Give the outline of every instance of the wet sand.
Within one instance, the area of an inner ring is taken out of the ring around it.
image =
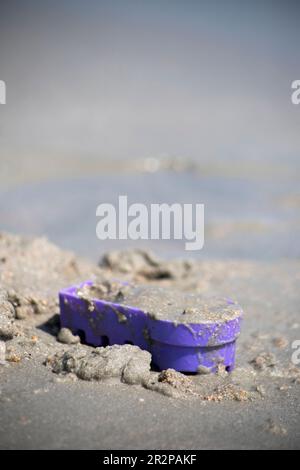
[[[0,366],[0,444],[1,448],[155,448],[159,449],[212,448],[300,448],[299,406],[300,367],[292,364],[292,342],[300,336],[298,284],[300,276],[300,262],[291,260],[273,261],[194,261],[187,271],[185,261],[159,261],[156,269],[169,273],[161,279],[147,263],[147,257],[140,257],[136,262],[136,253],[115,253],[106,257],[106,262],[100,267],[77,258],[42,239],[28,240],[16,236],[2,235],[0,239],[1,277],[1,310],[0,335],[5,344],[5,363]],[[238,300],[245,312],[243,328],[238,343],[236,370],[230,374],[220,368],[218,374],[188,376],[167,371],[161,374],[149,370],[148,382],[125,383],[123,372],[99,377],[92,374],[84,379],[74,371],[56,369],[54,365],[65,354],[72,354],[76,351],[90,356],[93,348],[79,344],[66,344],[58,341],[59,327],[57,292],[61,287],[90,278],[98,282],[116,277],[147,285],[172,288],[183,291],[228,296]]]

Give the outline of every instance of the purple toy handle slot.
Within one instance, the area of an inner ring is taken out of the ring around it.
[[[61,326],[68,328],[75,334],[79,334],[84,342],[97,347],[115,344],[134,344],[151,353],[153,364],[160,370],[171,368],[183,372],[215,372],[221,363],[229,371],[233,370],[235,359],[236,340],[239,335],[242,316],[242,309],[235,304],[238,314],[234,318],[225,320],[221,318],[214,322],[192,323],[178,323],[154,318],[138,308],[119,303],[93,298],[92,303],[77,294],[78,289],[87,285],[91,286],[93,281],[86,281],[80,285],[67,288],[60,291],[59,296],[60,306]],[[225,303],[229,306],[234,303],[227,298]]]

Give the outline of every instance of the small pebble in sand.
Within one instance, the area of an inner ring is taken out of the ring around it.
[[[60,342],[66,344],[76,344],[80,342],[80,337],[78,336],[73,335],[73,333],[67,328],[61,328],[61,329],[58,334],[57,339]]]

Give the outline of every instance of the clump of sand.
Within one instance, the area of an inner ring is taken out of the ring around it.
[[[72,335],[74,334],[67,328],[61,328],[57,336],[57,340],[62,343],[67,344],[76,344],[80,342],[80,337],[76,335]]]
[[[153,252],[139,249],[121,250],[112,251],[104,255],[100,262],[100,266],[108,268],[116,272],[123,273],[134,273],[136,277],[146,280],[179,279],[185,278],[192,273],[195,263],[191,260],[177,260],[169,262],[159,259]]]
[[[81,379],[91,381],[93,380],[98,381],[110,378],[120,378],[121,381],[128,384],[141,384],[147,378],[150,373],[150,367],[151,357],[150,353],[146,351],[142,351],[139,347],[130,345],[115,345],[113,346],[94,348],[90,348],[76,347],[62,353],[57,353],[53,358],[49,358],[47,362],[51,364],[52,370],[56,373],[72,373]]]
[[[18,331],[14,321],[15,319],[15,310],[13,304],[9,300],[9,296],[6,290],[2,289],[0,292],[0,340],[4,341],[12,339],[16,335]]]

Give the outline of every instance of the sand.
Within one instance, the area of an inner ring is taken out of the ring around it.
[[[129,284],[123,285],[119,282],[114,281],[111,283],[106,282],[98,285],[87,285],[77,290],[77,295],[88,300],[102,299],[107,301],[137,308],[152,317],[158,320],[171,321],[177,324],[199,324],[220,323],[232,320],[242,316],[242,311],[238,304],[233,302],[228,305],[227,298],[220,298],[212,297],[191,293],[187,293],[165,287],[142,285],[135,285]]]
[[[42,239],[26,239],[13,235],[1,234],[0,242],[0,448],[181,448],[299,448],[300,440],[299,412],[300,368],[291,362],[292,351],[291,344],[300,334],[298,285],[300,277],[300,263],[295,261],[262,262],[238,261],[164,261],[142,252],[116,252],[106,255],[99,266],[86,262]],[[241,304],[245,312],[242,333],[238,341],[237,366],[234,372],[228,373],[220,367],[217,374],[184,375],[168,369],[160,373],[150,369],[150,354],[131,345],[94,348],[81,344],[78,338],[66,331],[60,331],[57,291],[61,288],[90,278],[100,285],[119,277],[132,283],[206,296],[231,297]]]

